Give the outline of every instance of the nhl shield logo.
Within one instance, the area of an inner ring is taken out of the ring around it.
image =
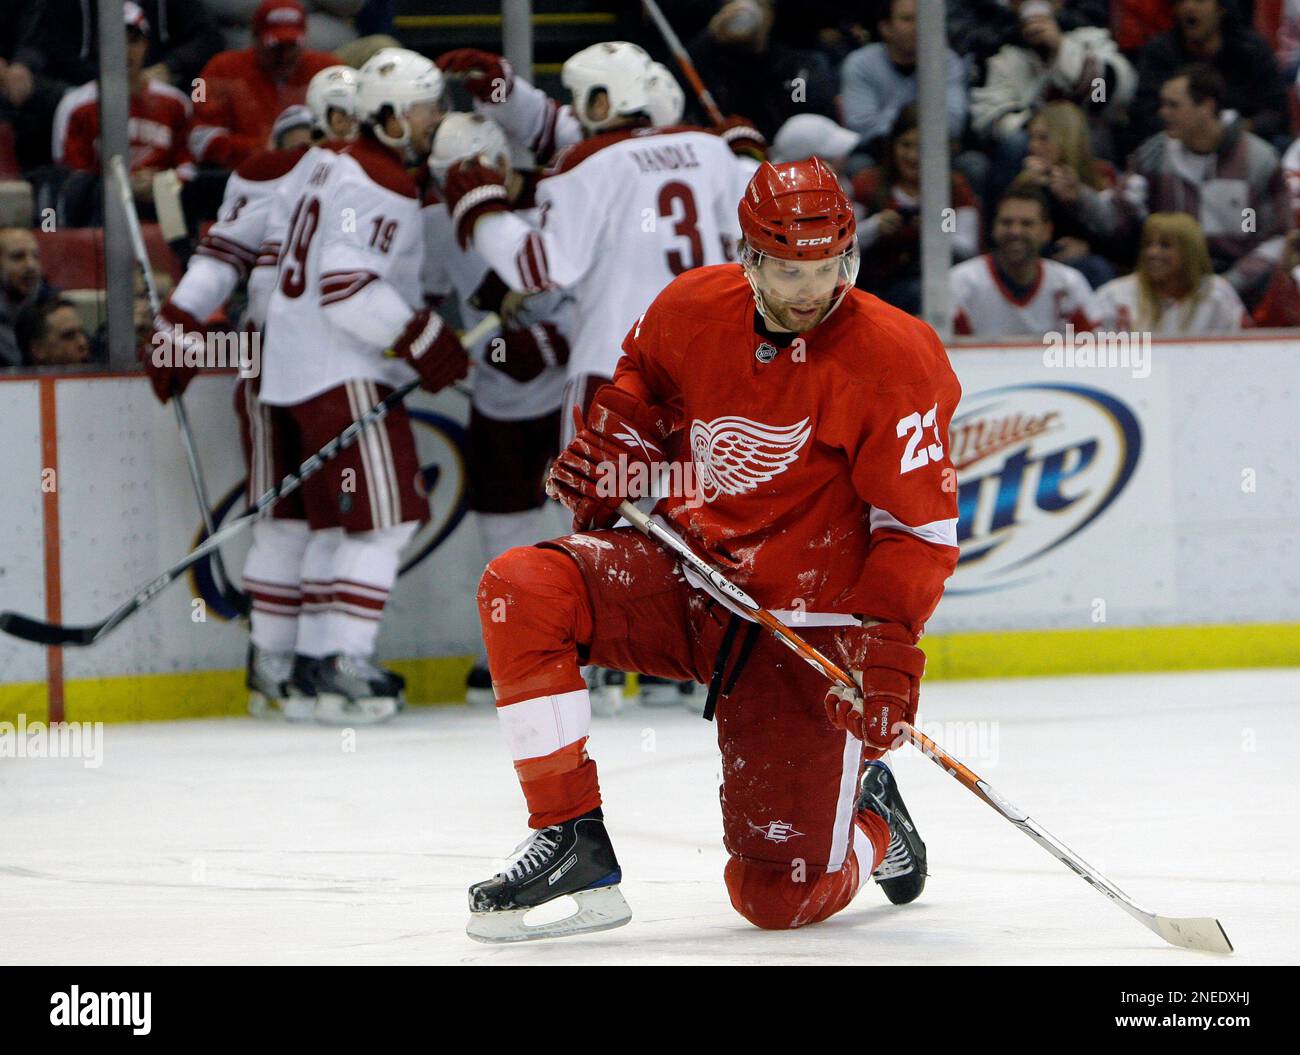
[[[755,352],[756,359],[761,363],[769,363],[775,359],[779,353],[778,349],[768,342],[764,342],[759,345]]]

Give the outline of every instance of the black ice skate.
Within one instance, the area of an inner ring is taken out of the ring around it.
[[[337,653],[318,660],[311,676],[316,695],[315,718],[324,724],[339,725],[374,724],[390,720],[402,707],[401,697],[405,680],[395,673],[379,667],[368,657]]]
[[[286,700],[290,692],[290,684],[294,663],[294,653],[260,649],[250,642],[247,655],[246,684],[249,691],[248,712],[254,717],[267,719],[280,717]]]
[[[288,684],[286,697],[282,702],[281,709],[286,720],[296,722],[314,720],[317,700],[316,675],[321,659],[297,654],[293,657],[292,672]]]
[[[695,683],[690,681],[680,681],[641,674],[638,679],[639,685],[639,703],[643,706],[654,707],[683,706],[683,700],[693,695]],[[688,698],[685,705],[691,706]]]
[[[857,806],[858,811],[866,810],[878,815],[888,824],[891,836],[886,856],[873,876],[893,904],[905,904],[914,900],[923,892],[926,876],[926,849],[900,795],[892,772],[882,760],[867,762]]]
[[[482,706],[486,707],[495,705],[495,697],[490,673],[485,664],[475,663],[468,673],[466,681],[466,704],[472,706]]]
[[[632,913],[620,891],[621,872],[605,827],[600,807],[579,817],[535,831],[518,849],[506,870],[469,888],[470,920],[466,929],[472,939],[487,943],[516,942],[606,930],[627,924]],[[532,909],[568,894],[577,905],[576,911],[560,920],[529,925],[524,918]]]

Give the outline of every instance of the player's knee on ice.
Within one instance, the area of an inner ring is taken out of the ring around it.
[[[851,853],[842,867],[835,872],[803,872],[791,866],[774,866],[769,863],[748,861],[733,855],[724,868],[724,878],[733,906],[746,920],[763,929],[791,929],[825,920],[849,904],[855,895],[859,885],[859,867]]]

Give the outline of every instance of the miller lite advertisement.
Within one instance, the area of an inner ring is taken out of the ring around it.
[[[1033,354],[957,350],[952,356],[964,393],[951,427],[949,442],[958,485],[960,562],[931,628],[978,630],[988,628],[989,610],[1033,620],[1035,626],[1067,627],[1092,625],[1095,599],[1107,602],[1107,621],[1124,622],[1138,618],[1137,597],[1144,617],[1158,614],[1161,604],[1171,604],[1175,550],[1171,506],[1171,476],[1165,413],[1169,395],[1160,377],[1135,378],[1127,371],[1077,371],[1048,368]],[[1078,591],[1087,582],[1087,597]]]

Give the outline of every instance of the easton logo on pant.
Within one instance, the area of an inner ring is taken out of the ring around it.
[[[788,469],[810,437],[812,430],[808,417],[791,426],[771,426],[738,416],[724,416],[709,422],[694,420],[690,429],[690,446],[698,477],[701,494],[705,502],[713,502],[720,494],[739,495],[750,491]]]
[[[763,826],[756,825],[750,822],[750,827],[755,831],[762,833],[765,839],[778,843],[783,843],[794,837],[802,836],[804,833],[795,830],[792,824],[779,820],[774,820]]]

